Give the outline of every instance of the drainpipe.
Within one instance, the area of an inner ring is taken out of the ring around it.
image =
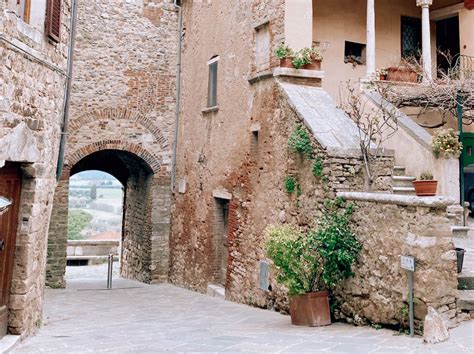
[[[77,11],[77,0],[71,0],[71,16],[70,33],[68,53],[67,66],[67,74],[65,87],[64,94],[63,117],[60,142],[56,176],[58,182],[61,176],[64,163],[65,146],[66,144],[68,124],[70,101],[70,97],[72,81],[73,69],[73,61],[75,38],[76,33]]]
[[[179,19],[178,46],[178,55],[177,59],[176,80],[176,101],[175,124],[175,130],[173,146],[172,165],[171,183],[172,191],[174,191],[176,179],[176,169],[177,153],[179,130],[180,108],[181,84],[181,65],[182,61],[181,57],[183,33],[183,17],[182,10],[181,1],[177,0],[174,0],[174,6],[178,9],[179,13]]]

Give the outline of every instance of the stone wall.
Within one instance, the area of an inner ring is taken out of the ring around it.
[[[336,292],[342,317],[360,323],[372,323],[408,327],[407,300],[408,289],[407,272],[400,267],[400,256],[411,256],[416,258],[416,270],[414,276],[415,315],[416,327],[420,329],[429,305],[455,326],[457,313],[456,307],[457,289],[456,253],[454,247],[450,221],[447,216],[447,207],[454,204],[456,200],[442,197],[428,197],[398,196],[385,194],[351,193],[338,194],[356,205],[353,221],[355,226],[354,231],[363,248],[358,263],[354,268],[355,277],[350,279]]]
[[[183,55],[183,97],[179,129],[177,178],[180,182],[175,194],[172,222],[170,279],[173,283],[203,292],[209,284],[225,284],[227,299],[263,307],[285,308],[285,291],[271,279],[271,292],[259,289],[259,262],[266,259],[263,247],[264,230],[269,224],[290,223],[304,227],[315,226],[323,200],[334,196],[337,190],[363,190],[365,181],[362,159],[356,154],[329,154],[314,138],[312,142],[315,156],[323,162],[323,176],[315,177],[312,172],[312,162],[288,150],[288,138],[297,126],[305,125],[281,88],[280,81],[316,87],[321,85],[321,75],[298,75],[291,77],[274,73],[273,69],[278,63],[273,53],[275,48],[284,38],[284,1],[248,1],[232,6],[219,2],[184,4],[186,34]],[[223,280],[219,270],[224,251],[219,247],[222,227],[216,224],[216,212],[221,198],[229,200],[227,244],[228,248],[226,273]],[[257,33],[265,25],[270,34],[270,68],[256,72]],[[217,109],[206,111],[208,74],[207,61],[218,54]],[[380,190],[388,190],[387,178],[391,173],[394,158],[388,157],[381,161],[376,187]],[[284,180],[291,175],[299,182],[301,192],[290,194],[285,191]],[[227,40],[230,29],[234,34],[233,41]],[[252,10],[250,17],[247,7],[250,3]]]
[[[36,28],[25,23],[16,14],[16,1],[9,0],[0,2],[0,153],[0,161],[10,161],[18,163],[23,169],[23,175],[19,223],[15,253],[13,276],[10,296],[8,329],[10,333],[26,335],[33,332],[41,324],[47,238],[47,233],[56,182],[55,176],[61,127],[70,20],[69,11],[70,0],[63,1],[61,19],[62,23],[60,43],[48,42],[41,28]]]
[[[65,176],[92,168],[111,173],[124,184],[126,197],[124,221],[122,275],[147,282],[167,280],[168,236],[170,204],[170,184],[172,145],[174,135],[177,43],[178,36],[177,12],[171,0],[125,1],[94,1],[79,1],[77,32],[69,130],[64,171]],[[66,176],[59,184],[53,212],[54,218],[50,231],[48,269],[48,285],[55,287],[64,287],[67,225],[63,221],[67,219],[67,198],[68,182]],[[109,161],[116,161],[114,166],[106,161],[105,155],[95,155],[108,150]]]

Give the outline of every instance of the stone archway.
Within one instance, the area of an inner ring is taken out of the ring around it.
[[[70,154],[57,188],[54,202],[48,242],[48,259],[46,275],[47,285],[51,287],[64,287],[66,263],[69,178],[75,174],[89,170],[99,170],[110,174],[116,178],[123,184],[125,193],[123,219],[121,276],[147,283],[166,281],[168,275],[170,191],[170,180],[166,167],[162,166],[160,159],[140,146],[124,142],[110,140],[92,144],[81,148]]]

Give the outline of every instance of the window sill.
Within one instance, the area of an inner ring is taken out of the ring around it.
[[[219,106],[214,106],[212,107],[208,107],[201,110],[202,113],[204,114],[208,113],[217,112],[219,110]]]

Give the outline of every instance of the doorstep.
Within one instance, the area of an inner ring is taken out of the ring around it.
[[[207,289],[207,295],[217,298],[225,299],[225,288],[219,285],[212,284],[208,284]]]

